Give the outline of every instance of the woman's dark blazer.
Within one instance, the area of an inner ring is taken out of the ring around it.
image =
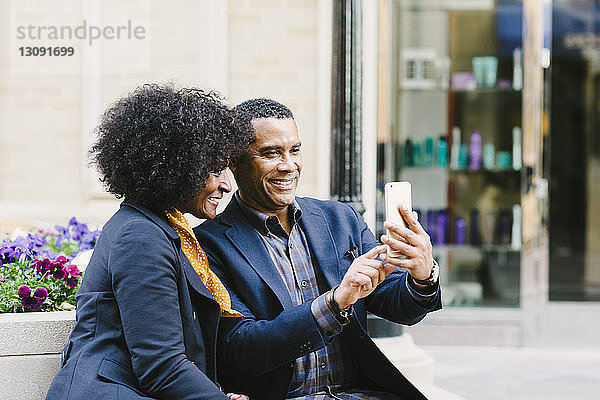
[[[77,320],[63,353],[60,370],[54,379],[47,395],[47,400],[134,399],[156,398],[161,399],[228,399],[216,384],[216,337],[219,320],[219,305],[211,296],[181,250],[179,236],[165,219],[133,203],[125,201],[103,228],[77,295]]]

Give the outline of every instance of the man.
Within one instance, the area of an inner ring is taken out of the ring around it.
[[[409,325],[418,322],[429,312],[441,308],[439,285],[429,237],[416,219],[416,214],[401,210],[411,229],[385,223],[387,227],[400,235],[405,241],[395,240],[385,235],[381,238],[385,245],[379,245],[361,217],[353,208],[338,202],[296,197],[295,193],[302,167],[301,144],[293,115],[287,107],[270,99],[253,99],[238,105],[235,112],[250,119],[255,139],[246,156],[231,168],[239,188],[225,211],[214,219],[202,224],[194,230],[209,258],[209,263],[226,285],[232,298],[232,306],[245,317],[225,319],[221,332],[219,358],[221,375],[219,379],[225,390],[246,393],[253,399],[426,399],[423,395],[402,375],[380,351],[366,333],[366,315],[368,311],[392,321]],[[404,254],[405,258],[392,258],[386,255],[387,246]]]

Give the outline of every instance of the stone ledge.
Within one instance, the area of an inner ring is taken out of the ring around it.
[[[2,343],[0,350],[0,357],[23,355],[46,354],[55,354],[61,352],[75,323],[75,311],[58,311],[56,312],[12,313],[6,313],[0,314],[0,343]]]
[[[50,355],[4,356],[0,357],[0,391],[2,399],[16,399],[39,400],[44,399],[52,380],[59,369],[60,361],[60,355],[56,354]]]
[[[60,354],[75,323],[75,311],[62,311],[61,312],[0,314],[0,341],[3,345],[0,351],[0,391],[5,398],[43,399],[55,374],[59,370]],[[374,339],[375,343],[392,362],[432,400],[461,400],[457,396],[433,386],[433,360],[422,350],[415,345],[410,335],[404,334],[400,336]]]
[[[430,400],[466,400],[455,394],[434,386],[434,360],[423,350],[415,345],[412,338],[409,334],[405,333],[400,336],[383,338],[373,338],[374,341],[380,349],[401,372]]]
[[[380,349],[390,360],[409,380],[422,382],[423,384],[432,385],[434,380],[433,372],[434,372],[434,360],[421,349],[416,346],[410,335],[406,333],[400,336],[373,339],[376,344]]]

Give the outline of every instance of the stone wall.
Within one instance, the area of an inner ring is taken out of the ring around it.
[[[323,14],[328,15],[331,1],[303,0],[266,0],[260,1],[245,0],[229,2],[229,95],[233,104],[250,98],[263,97],[273,98],[287,105],[294,113],[302,143],[304,165],[299,193],[327,198],[329,173],[329,115],[324,119],[319,116],[329,110],[330,51],[322,49],[322,42],[332,42],[329,34],[330,20],[323,21]],[[327,86],[327,96],[320,95],[323,85]]]
[[[67,312],[30,313],[14,314],[0,314],[0,367],[0,391],[2,399],[24,399],[33,400],[44,399],[50,384],[60,365],[60,354],[74,324],[75,312]]]
[[[299,192],[327,198],[329,171],[330,33],[330,0],[239,0],[231,1],[207,0],[195,2],[174,0],[168,2],[143,0],[91,2],[48,0],[41,8],[37,2],[11,0],[0,2],[0,43],[6,51],[0,53],[0,227],[23,221],[27,224],[64,223],[71,215],[100,226],[116,209],[119,203],[103,191],[93,170],[88,167],[86,154],[93,139],[93,130],[101,113],[113,101],[145,82],[173,82],[182,86],[197,86],[219,90],[233,104],[251,97],[266,96],[275,98],[289,105],[295,113],[303,142],[305,166]],[[144,39],[97,39],[90,45],[89,40],[69,39],[53,40],[19,39],[18,26],[67,26],[74,29],[84,22],[89,26],[116,26],[130,24],[143,28]],[[71,57],[21,57],[18,49],[23,46],[72,46],[76,53]]]

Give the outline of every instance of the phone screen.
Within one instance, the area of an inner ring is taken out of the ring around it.
[[[407,181],[401,181],[399,182],[388,182],[385,187],[386,220],[402,226],[408,227],[403,217],[398,208],[399,206],[403,206],[412,212],[412,203],[411,184]],[[388,255],[391,257],[403,257],[402,253],[395,251],[391,251],[388,246]],[[398,240],[403,240],[402,238],[388,230],[387,232],[388,236]]]

